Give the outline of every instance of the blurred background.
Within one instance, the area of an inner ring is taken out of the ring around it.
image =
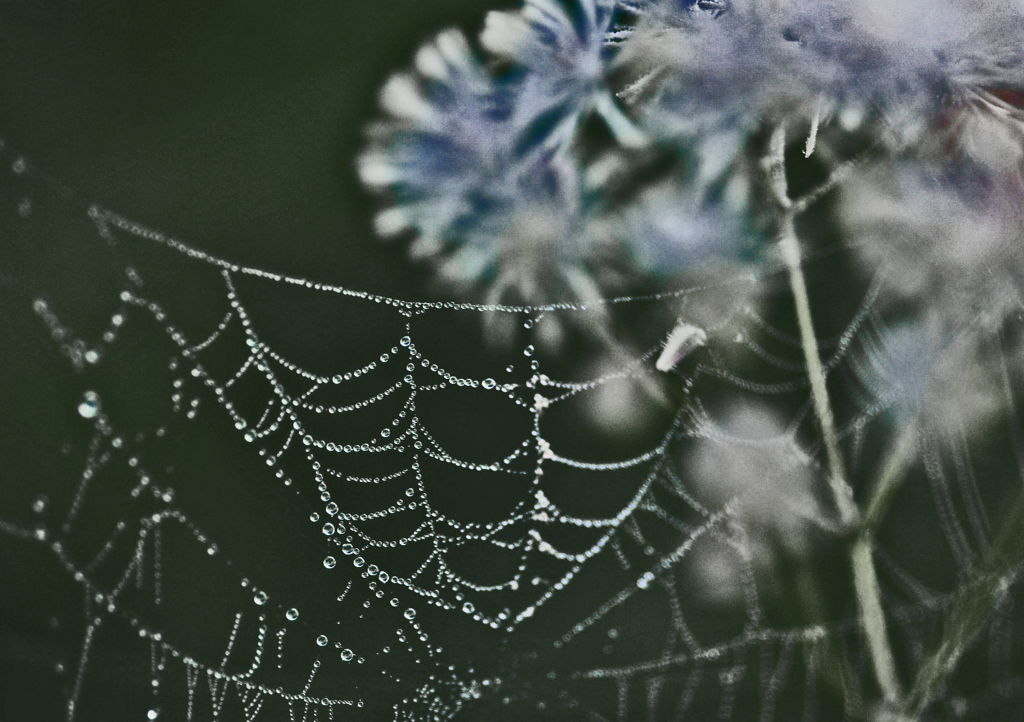
[[[495,3],[482,0],[406,1],[371,4],[313,1],[296,7],[258,0],[143,5],[129,0],[88,3],[73,1],[41,2],[13,0],[0,7],[2,78],[0,85],[0,121],[5,136],[40,169],[109,206],[226,257],[304,275],[320,275],[340,283],[413,297],[420,291],[416,274],[402,261],[403,251],[372,242],[369,199],[357,181],[353,161],[363,142],[363,127],[376,113],[378,90],[390,73],[408,64],[418,45],[444,27],[461,26],[474,32]]]

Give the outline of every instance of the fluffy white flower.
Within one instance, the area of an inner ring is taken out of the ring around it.
[[[793,551],[800,551],[807,542],[807,533],[813,525],[830,517],[815,493],[815,486],[820,480],[797,445],[782,416],[772,408],[759,403],[743,402],[728,406],[720,421],[707,429],[710,438],[698,440],[693,448],[688,448],[685,463],[687,477],[699,485],[701,497],[715,509],[735,499],[735,514],[754,542],[762,541],[781,544]]]
[[[1009,309],[1021,306],[1020,288],[1024,288],[1024,257],[1021,250],[1024,214],[1018,185],[1004,185],[985,173],[972,174],[970,166],[943,180],[927,174],[928,168],[886,165],[878,166],[848,180],[841,190],[840,217],[854,250],[870,273],[881,267],[886,276],[890,293],[907,303],[927,307],[942,317],[943,323],[953,327],[978,322],[982,313],[996,323]]]
[[[921,428],[950,437],[962,435],[974,436],[987,434],[1002,416],[1001,410],[1005,401],[1002,371],[1003,359],[999,358],[985,329],[968,326],[956,328],[943,327],[935,315],[926,314],[921,320],[906,321],[880,329],[876,340],[868,345],[855,367],[861,383],[886,410],[885,421],[898,429],[915,422]],[[1018,349],[1005,349],[1011,359],[1020,355]]]
[[[804,122],[850,107],[875,106],[902,141],[923,131],[922,121],[935,112],[943,97],[960,95],[966,87],[1024,86],[1024,14],[1018,5],[996,1],[970,4],[964,0],[912,0],[896,3],[879,0],[809,0],[803,3],[776,0],[734,0],[723,11],[707,12],[695,6],[665,0],[645,4],[643,16],[623,51],[622,61],[631,71],[636,83],[625,95],[648,105],[647,121],[662,129],[689,136],[728,127],[753,128],[763,121],[796,118]]]

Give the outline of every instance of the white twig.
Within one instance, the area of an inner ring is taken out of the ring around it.
[[[803,206],[795,204],[789,196],[785,168],[786,129],[780,126],[772,135],[768,157],[765,162],[771,186],[778,204],[779,246],[788,269],[815,412],[819,421],[827,457],[829,483],[841,522],[849,528],[860,523],[860,513],[847,480],[825,378],[812,320],[810,305],[795,227],[796,216]],[[850,550],[855,589],[861,621],[867,640],[876,680],[887,703],[898,709],[901,705],[901,693],[881,602],[881,592],[875,570],[869,537],[860,537]]]

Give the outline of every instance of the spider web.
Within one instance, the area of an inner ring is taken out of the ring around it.
[[[10,257],[12,388],[22,383],[32,403],[10,402],[8,445],[29,472],[4,487],[0,519],[5,577],[26,585],[4,605],[18,609],[29,639],[5,627],[7,679],[27,679],[36,717],[70,719],[524,719],[851,719],[872,677],[839,546],[817,520],[827,508],[799,339],[787,314],[753,300],[752,289],[785,299],[784,281],[773,267],[712,284],[596,303],[517,307],[400,300],[233,264],[95,205],[84,205],[16,159],[5,195]],[[1003,363],[1005,422],[982,444],[961,429],[921,432],[921,453],[877,548],[889,620],[903,674],[916,670],[942,633],[942,617],[966,594],[993,539],[993,515],[1011,485],[1004,468],[1016,468],[1015,364]],[[883,458],[889,413],[902,394],[881,297],[888,287],[884,269],[837,295],[831,282],[849,250],[832,248],[813,257],[810,276],[832,291],[821,345],[854,477],[870,477]],[[950,679],[934,709],[941,718],[989,718],[1018,704],[1022,688],[1013,599],[1018,572],[1010,571],[965,670]],[[709,341],[666,374],[654,369],[667,339],[679,323],[700,323]],[[755,465],[765,484],[745,489],[701,478],[735,462]],[[507,350],[488,348],[479,333],[483,317],[503,319],[512,332]],[[784,419],[768,435],[728,416],[737,405]],[[570,351],[544,348],[542,329],[553,322],[569,329]],[[620,343],[599,342],[585,331],[601,322],[616,330]],[[1012,328],[992,333],[992,343],[1006,343]],[[13,682],[1,696],[22,700]]]

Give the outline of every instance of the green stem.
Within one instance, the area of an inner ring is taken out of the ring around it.
[[[882,469],[881,474],[873,487],[862,524],[861,535],[874,533],[887,511],[893,496],[905,477],[910,466],[916,457],[918,432],[918,425],[915,421],[907,424],[901,432]]]
[[[872,553],[872,538],[870,534],[864,534],[856,540],[851,551],[855,587],[862,624],[866,634],[876,680],[887,702],[898,706],[900,698],[900,684],[896,673],[895,662],[888,640],[886,621],[881,603],[880,590]]]
[[[770,143],[770,153],[766,163],[770,181],[779,209],[779,247],[788,269],[815,412],[820,425],[828,464],[828,479],[842,524],[852,527],[858,525],[860,515],[847,480],[814,327],[795,225],[798,210],[789,196],[785,170],[785,129],[781,126],[774,131]],[[861,622],[866,636],[876,680],[886,701],[899,709],[901,695],[881,600],[881,592],[874,565],[869,536],[860,536],[850,551],[855,590]]]
[[[794,297],[802,345],[810,383],[814,408],[820,425],[828,463],[829,481],[842,525],[852,527],[857,523],[859,513],[853,498],[853,493],[845,477],[845,468],[840,449],[833,415],[827,391],[825,375],[814,330],[809,301],[792,214],[785,213],[783,220],[779,245],[789,271],[790,286]]]

